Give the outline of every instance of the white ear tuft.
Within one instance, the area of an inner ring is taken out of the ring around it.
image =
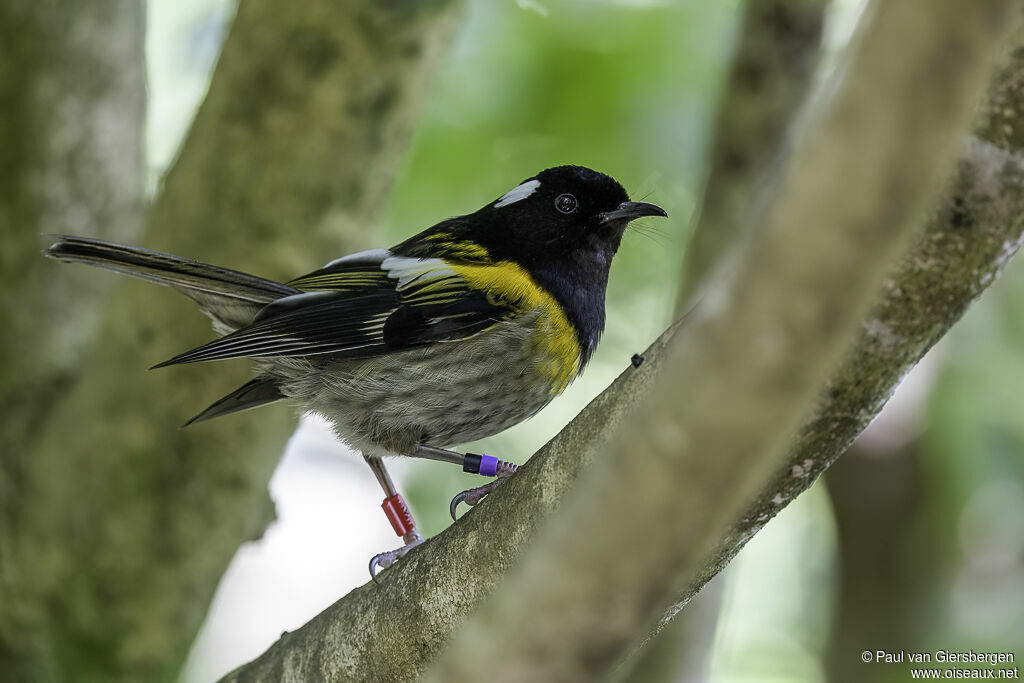
[[[494,205],[495,208],[501,208],[508,205],[526,198],[533,194],[540,186],[540,181],[535,179],[524,182],[503,195]]]

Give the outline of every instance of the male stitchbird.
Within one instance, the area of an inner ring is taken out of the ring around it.
[[[342,257],[285,284],[180,257],[96,239],[62,236],[44,253],[56,259],[99,266],[173,287],[196,301],[224,336],[156,366],[235,358],[256,359],[256,377],[191,419],[190,424],[286,398],[332,422],[337,436],[362,453],[386,493],[383,508],[405,547],[373,557],[369,571],[389,566],[422,539],[383,464],[382,455],[400,455],[452,462],[496,480],[457,495],[450,505],[453,517],[459,501],[473,505],[516,470],[516,466],[487,455],[455,453],[444,448],[494,435],[537,413],[578,375],[592,355],[605,323],[605,293],[610,264],[628,224],[639,217],[668,215],[658,205],[630,201],[624,188],[611,177],[580,166],[560,166],[540,172],[474,213],[443,221],[389,249],[374,249]]]

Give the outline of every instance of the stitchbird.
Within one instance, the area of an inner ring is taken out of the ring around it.
[[[244,357],[256,360],[256,377],[191,419],[190,424],[287,398],[329,420],[340,438],[362,453],[386,493],[383,508],[405,546],[372,558],[369,572],[389,566],[422,539],[380,458],[385,455],[401,455],[445,461],[494,478],[489,484],[458,494],[450,505],[453,518],[459,501],[473,505],[516,470],[516,466],[486,455],[456,453],[445,448],[496,434],[539,412],[581,372],[597,345],[605,320],[605,293],[611,261],[631,220],[668,214],[655,204],[630,201],[624,188],[611,177],[581,166],[560,166],[541,171],[474,213],[445,220],[389,249],[373,249],[335,259],[322,268],[284,284],[248,274],[150,250],[90,238],[61,236],[44,254],[63,261],[87,263],[173,287],[196,301],[224,336],[155,366]]]

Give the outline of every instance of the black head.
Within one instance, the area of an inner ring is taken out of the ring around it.
[[[653,204],[631,201],[623,187],[611,177],[581,166],[560,166],[547,169],[524,181],[490,204],[468,217],[474,223],[475,239],[488,248],[494,257],[511,259],[528,267],[542,265],[546,262],[599,254],[609,261],[618,248],[623,234],[629,222],[642,216],[666,216],[666,212]]]
[[[493,202],[466,218],[473,227],[475,239],[489,250],[492,258],[513,260],[526,268],[535,279],[561,303],[577,333],[585,363],[595,348],[604,325],[604,299],[611,261],[620,244],[624,231],[632,220],[646,216],[668,216],[664,210],[653,204],[630,201],[625,189],[611,177],[581,166],[560,166],[545,170],[520,184]]]

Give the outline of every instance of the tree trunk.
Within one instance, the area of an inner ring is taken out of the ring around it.
[[[94,331],[63,375],[64,383],[46,397],[34,384],[4,400],[28,403],[29,424],[4,445],[18,457],[4,472],[4,542],[5,581],[1,670],[26,672],[26,677],[147,680],[174,677],[199,626],[219,578],[240,543],[258,537],[273,514],[266,485],[295,421],[287,408],[270,408],[181,431],[182,421],[245,379],[246,368],[229,364],[146,372],[144,368],[212,337],[207,322],[186,299],[134,280],[112,286]],[[453,27],[459,3],[385,4],[370,1],[293,3],[248,0],[240,5],[203,105],[151,211],[143,242],[147,246],[277,278],[287,278],[368,243],[371,226],[410,134],[434,64]],[[44,263],[34,253],[26,256],[49,282],[108,282],[110,274]],[[24,227],[30,235],[48,231],[97,232],[87,223]],[[98,305],[87,290],[65,292],[69,307]],[[114,155],[140,149],[139,125],[124,148],[105,147]],[[95,41],[104,44],[111,21],[95,20]],[[135,27],[139,51],[129,62],[137,77],[141,63],[141,25]],[[125,174],[137,189],[143,175],[138,167]],[[55,26],[48,42],[58,42],[69,33]],[[29,341],[41,326],[37,316],[26,331]],[[67,331],[65,321],[53,320],[55,333]]]
[[[41,462],[33,446],[41,431],[55,427],[48,422],[50,410],[73,387],[104,309],[104,297],[114,284],[112,278],[99,278],[84,269],[59,270],[40,256],[44,233],[89,233],[110,239],[131,240],[140,230],[144,177],[143,133],[145,112],[144,23],[143,4],[132,0],[102,0],[75,4],[13,0],[0,5],[0,233],[0,280],[5,294],[0,300],[5,330],[0,340],[0,669],[7,680],[36,680],[62,677],[61,649],[53,635],[66,615],[55,609],[57,580],[46,575],[47,559],[37,552],[43,543],[53,549],[69,539],[45,538],[31,522],[38,487],[65,476],[59,458]],[[76,495],[58,502],[70,515],[76,507]]]

